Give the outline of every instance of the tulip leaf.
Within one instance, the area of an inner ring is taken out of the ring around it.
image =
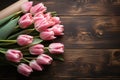
[[[5,18],[0,20],[0,25],[1,25],[5,23],[9,20],[15,15],[13,14]]]
[[[53,59],[61,61],[64,61],[64,58],[60,57],[54,57]]]
[[[20,14],[21,12],[21,11],[14,14],[12,14],[0,20],[0,26],[4,24],[5,23],[6,23],[12,18],[15,16]]]
[[[11,20],[7,23],[7,24],[0,28],[0,40],[5,40],[16,28],[19,17],[16,18]]]
[[[43,42],[41,41],[44,41],[39,38],[35,38],[33,42],[31,42],[33,43],[29,45],[33,45]]]
[[[42,43],[40,42],[44,41],[38,38],[35,38],[31,44],[23,47],[17,48],[18,49],[22,50],[34,45],[37,44]]]
[[[64,61],[64,58],[62,54],[57,54],[53,55],[49,55],[55,60]]]
[[[16,39],[19,35],[24,34],[29,34],[35,29],[27,29],[23,30],[17,33],[12,35],[9,37],[7,38],[10,39]]]

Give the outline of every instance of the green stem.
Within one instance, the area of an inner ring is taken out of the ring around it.
[[[0,53],[6,54],[6,51],[4,51],[0,50]]]
[[[29,63],[30,61],[24,58],[21,60],[23,60]]]
[[[19,26],[18,24],[15,28],[17,28],[15,29],[19,28]]]
[[[45,53],[49,53],[49,47],[44,47]]]
[[[0,40],[0,42],[11,43],[16,43],[18,41],[14,40]]]
[[[45,47],[43,48],[48,50],[49,48],[50,47]]]
[[[17,15],[23,12],[21,11],[17,12],[14,14]]]
[[[15,17],[21,16],[19,15],[23,12],[21,11],[14,13],[14,15],[12,19],[17,18]]]
[[[41,36],[34,36],[35,38],[39,38]]]

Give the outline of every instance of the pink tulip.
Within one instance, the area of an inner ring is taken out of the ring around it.
[[[56,24],[60,24],[61,22],[59,17],[53,17],[51,18],[54,23]]]
[[[48,29],[51,30],[54,32],[54,35],[64,35],[63,30],[64,32],[64,26],[62,25],[57,24],[55,25],[51,28]]]
[[[47,30],[40,33],[40,38],[44,40],[52,40],[56,38],[54,35],[54,32],[52,31]]]
[[[55,25],[55,21],[53,19],[52,21],[52,16],[50,12],[49,12],[45,14],[44,15],[45,19],[46,18],[50,25],[51,26]]]
[[[47,20],[51,19],[52,16],[50,12],[47,12],[49,13],[44,14],[44,16]]]
[[[31,1],[27,2],[25,2],[25,3],[21,5],[21,9],[23,13],[25,13],[29,12],[32,6],[33,2]]]
[[[20,61],[23,57],[23,53],[22,55],[21,51],[13,49],[9,49],[9,51],[8,49],[6,53],[5,56],[6,54],[6,59],[13,62],[20,62]]]
[[[53,60],[51,57],[45,54],[42,54],[38,56],[36,60],[38,64],[41,64],[46,65],[51,64],[51,63]]]
[[[47,28],[52,26],[54,24],[52,23],[45,18],[41,19],[38,19],[35,23],[35,29],[39,32],[45,31]]]
[[[39,32],[45,31],[46,29],[56,24],[55,23],[51,18],[52,17],[50,13],[48,13],[44,14],[40,12],[36,14],[35,14],[34,18],[35,24],[35,29]]]
[[[33,36],[28,35],[24,34],[23,35],[19,35],[17,39],[17,43],[21,46],[25,46],[31,44],[33,41]]]
[[[33,55],[39,55],[44,53],[44,46],[41,44],[37,44],[29,48],[30,53]]]
[[[22,63],[18,65],[17,70],[19,73],[23,75],[28,77],[31,73],[32,72],[33,72],[32,68],[26,64]]]
[[[44,14],[40,12],[36,13],[34,16],[34,18],[33,16],[35,23],[37,20],[41,20],[44,19]]]
[[[33,18],[31,13],[26,13],[26,14],[22,16],[19,20],[19,24],[20,28],[24,28],[22,29],[27,28],[33,23]]]
[[[29,64],[31,68],[33,68],[35,70],[42,71],[42,66],[37,63],[36,60],[32,60]]]
[[[37,4],[30,9],[30,11],[33,15],[39,12],[43,12],[42,13],[46,11],[47,10],[47,6],[46,8],[43,3],[39,3]]]
[[[64,52],[64,45],[61,43],[51,43],[49,46],[49,52],[52,54],[60,54]]]
[[[51,19],[48,20],[48,21],[50,25],[50,27],[55,25],[55,22]]]

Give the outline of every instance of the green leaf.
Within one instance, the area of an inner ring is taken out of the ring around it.
[[[22,50],[29,47],[34,45],[37,44],[42,43],[40,42],[44,41],[38,38],[35,38],[31,44],[23,47],[17,48],[18,49]]]
[[[21,12],[22,11],[15,13],[8,16],[0,20],[0,26],[7,22],[12,18],[15,16],[19,15]]]
[[[0,29],[0,40],[4,40],[17,28],[14,28],[18,25],[17,24],[19,17],[16,18],[11,20],[5,25],[1,28]]]
[[[10,39],[16,39],[19,35],[24,34],[29,34],[35,29],[24,29],[26,30],[22,30],[22,31],[12,35],[9,37],[7,38]]]
[[[64,58],[60,57],[56,57],[58,58],[53,58],[53,59],[61,61],[64,61]]]
[[[0,20],[0,25],[1,25],[5,23],[9,20],[15,15],[13,14],[5,18]]]
[[[33,42],[31,42],[33,43],[29,45],[34,45],[42,42],[44,40],[38,39],[40,38],[35,38]]]
[[[51,55],[54,60],[64,61],[64,58],[62,54],[54,54],[56,55]]]

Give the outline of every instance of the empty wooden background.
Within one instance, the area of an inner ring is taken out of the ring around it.
[[[56,11],[61,18],[62,22],[62,23],[65,27],[65,35],[55,40],[55,41],[64,43],[65,45],[65,51],[64,56],[65,60],[64,62],[54,61],[52,65],[47,68],[42,72],[35,72],[28,78],[25,77],[17,73],[16,69],[11,66],[0,66],[0,80],[120,80],[120,0],[33,0],[36,4],[40,2],[42,2],[48,7],[48,11]],[[16,1],[17,0],[1,0],[0,3],[0,9],[2,9]]]

